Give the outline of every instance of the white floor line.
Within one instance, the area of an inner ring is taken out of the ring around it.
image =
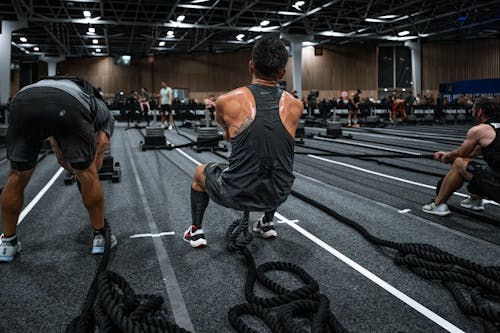
[[[58,170],[45,186],[42,189],[33,199],[22,211],[19,216],[19,217],[17,224],[18,226],[23,220],[39,201],[54,183],[58,178],[60,175],[64,170],[61,166]]]
[[[387,151],[395,152],[414,155],[418,156],[423,154],[415,152],[390,148],[378,146],[367,144],[350,141],[346,140],[338,139],[332,139],[319,137],[315,137],[315,139],[324,141],[333,142],[347,143],[351,145],[370,148]]]
[[[335,161],[321,157],[310,154],[306,156],[313,158],[324,161],[326,162],[343,166],[350,168],[367,173],[402,182],[430,189],[436,189],[436,187],[434,186],[421,183],[412,181],[397,177],[384,174],[359,167],[349,164],[341,162]],[[469,197],[469,195],[457,192],[454,192],[454,194],[464,197]]]
[[[383,280],[357,263],[315,236],[295,223],[292,222],[277,212],[276,211],[275,216],[313,242],[364,276],[409,306],[449,332],[465,332],[459,328],[424,306]]]
[[[315,236],[299,226],[294,220],[290,220],[277,212],[274,215],[283,223],[285,223],[315,243],[319,246],[333,255],[369,279],[400,300],[443,328],[450,332],[465,333],[464,331],[446,320],[400,291],[389,284],[357,263],[347,257]],[[181,154],[198,165],[202,164],[191,157],[179,149],[177,149]]]
[[[141,238],[150,237],[155,238],[164,236],[168,236],[175,235],[175,232],[159,232],[161,233],[154,234],[150,233],[140,234],[135,234],[130,236],[130,238]]]

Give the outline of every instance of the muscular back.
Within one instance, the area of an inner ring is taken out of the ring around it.
[[[216,102],[216,120],[224,129],[224,137],[229,140],[235,137],[251,124],[255,118],[256,112],[256,106],[254,97],[248,88],[244,87],[240,87],[219,97]],[[303,103],[288,93],[284,92],[279,102],[279,112],[281,121],[290,135],[294,138],[298,122],[303,112]]]

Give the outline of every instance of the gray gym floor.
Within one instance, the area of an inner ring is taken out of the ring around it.
[[[193,249],[181,239],[190,222],[190,182],[196,163],[226,160],[209,152],[197,153],[190,149],[142,152],[138,147],[142,137],[137,129],[124,130],[124,124],[118,124],[112,142],[112,156],[121,163],[122,175],[120,184],[103,181],[106,198],[106,215],[120,244],[113,250],[109,269],[122,275],[137,293],[162,295],[171,318],[184,328],[198,332],[233,332],[227,318],[229,307],[245,302],[244,291],[246,268],[241,257],[227,252],[225,248],[225,232],[231,222],[242,214],[210,203],[206,212],[204,226],[208,242],[207,249]],[[269,242],[256,237],[250,248],[258,264],[269,261],[288,261],[300,266],[319,282],[320,290],[331,300],[331,309],[349,332],[400,332],[481,331],[481,324],[461,312],[450,293],[440,284],[427,281],[392,263],[392,252],[372,245],[355,231],[298,198],[291,196],[280,208],[276,217],[278,238]],[[421,211],[422,205],[431,201],[438,178],[371,161],[340,157],[297,155],[295,162],[296,179],[293,189],[310,197],[361,224],[371,233],[381,238],[398,242],[428,243],[456,255],[487,266],[500,264],[500,238],[497,225],[455,212],[449,217],[430,216]],[[90,254],[90,225],[76,185],[64,186],[64,172],[60,175],[21,221],[17,232],[24,249],[14,262],[0,265],[0,332],[63,332],[66,326],[79,312],[100,259]],[[347,153],[392,153],[385,148],[428,154],[435,150],[451,150],[457,146],[465,134],[467,126],[449,125],[445,126],[414,126],[344,130],[344,134],[352,134],[352,139],[331,140],[305,139],[305,145]],[[60,168],[51,154],[41,161],[25,193],[25,207],[34,200]],[[378,159],[385,162],[445,174],[449,166],[428,159]],[[499,221],[500,207],[490,202],[481,215]],[[168,142],[176,144],[189,142],[174,131],[165,131]],[[273,277],[290,287],[297,285],[295,278],[274,273]],[[450,206],[457,207],[467,191],[463,188],[450,201]],[[8,172],[8,163],[0,161],[0,181],[4,183]],[[181,133],[195,139],[197,135],[192,129],[178,128]],[[132,235],[168,233],[160,237],[132,237]],[[325,130],[307,127],[306,132],[316,134]],[[296,151],[307,151],[298,145]],[[252,221],[260,216],[253,213]]]

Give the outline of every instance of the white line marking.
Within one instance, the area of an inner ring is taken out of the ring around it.
[[[299,223],[299,220],[290,220],[287,222],[293,223]],[[282,223],[280,224],[286,223],[288,223],[283,221],[284,220],[280,220],[278,221],[276,222],[278,223]]]
[[[436,187],[429,185],[404,179],[369,170],[352,165],[345,163],[335,161],[317,156],[310,154],[308,154],[309,157],[321,160],[326,162],[343,166],[364,172],[383,177],[418,186],[430,189],[436,189]],[[464,197],[469,197],[469,195],[458,192],[454,192],[454,194]]]
[[[411,209],[401,209],[403,210],[398,210],[398,214],[399,213],[403,214],[411,212]]]
[[[58,170],[45,186],[42,189],[33,199],[22,211],[19,216],[18,220],[17,225],[19,225],[27,215],[34,207],[49,189],[57,179],[64,170],[61,166]]]
[[[162,233],[152,234],[153,233],[139,234],[131,235],[130,238],[141,238],[150,237],[155,238],[163,236],[166,236],[175,235],[175,232],[160,232]]]
[[[347,257],[306,230],[294,223],[293,223],[280,214],[276,212],[275,215],[277,217],[294,229],[312,241],[325,250],[330,253],[367,278],[382,288],[420,313],[448,331],[451,332],[465,332],[459,328],[411,298],[366,269],[354,261]]]
[[[347,257],[301,227],[297,224],[277,212],[274,215],[279,218],[283,224],[285,223],[293,228],[336,257],[381,287],[385,290],[437,324],[450,332],[458,332],[465,333],[465,332],[427,308],[392,286],[352,260]],[[198,165],[202,164],[189,156],[183,152],[180,152],[185,156]]]
[[[422,154],[405,150],[401,150],[397,149],[378,146],[361,143],[350,141],[339,139],[333,139],[318,137],[314,137],[315,139],[325,141],[332,142],[347,143],[351,145],[370,148],[375,149],[389,151],[401,153],[414,155],[418,156],[422,155]]]

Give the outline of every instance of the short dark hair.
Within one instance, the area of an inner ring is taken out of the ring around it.
[[[277,79],[278,76],[281,70],[285,68],[288,60],[288,53],[283,43],[275,36],[260,38],[255,44],[252,50],[252,61],[255,69],[255,73],[257,77],[265,79]]]
[[[500,112],[499,108],[500,108],[499,98],[487,97],[480,97],[475,100],[473,108],[476,109],[482,109],[485,115],[489,118],[495,118],[499,117]]]

